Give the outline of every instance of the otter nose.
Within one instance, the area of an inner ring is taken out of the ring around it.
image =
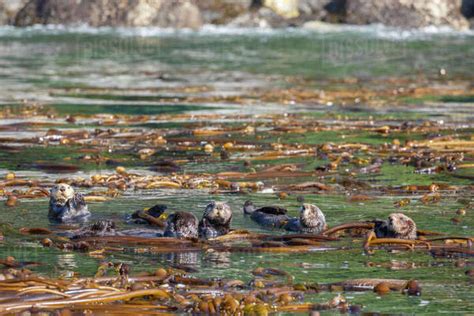
[[[64,192],[65,190],[64,186],[63,188],[62,186],[60,189],[61,192]]]

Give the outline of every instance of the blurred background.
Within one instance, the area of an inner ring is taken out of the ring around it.
[[[2,88],[0,100],[3,104],[14,104],[27,100],[70,109],[79,103],[94,106],[137,104],[136,94],[143,96],[159,90],[164,99],[152,100],[166,104],[177,97],[181,104],[207,105],[224,104],[229,111],[234,105],[251,104],[265,107],[245,107],[246,111],[270,110],[268,105],[277,103],[275,108],[285,111],[327,105],[359,107],[421,101],[438,101],[447,94],[468,95],[472,90],[474,44],[473,28],[474,0],[441,0],[431,1],[409,0],[378,1],[374,0],[124,0],[118,1],[94,0],[73,1],[47,0],[0,0],[0,81]],[[109,95],[129,95],[119,103]],[[339,89],[352,90],[345,95],[330,93]],[[105,111],[115,111],[118,107],[108,107]],[[98,89],[108,89],[101,96]],[[368,95],[364,89],[375,90]]]

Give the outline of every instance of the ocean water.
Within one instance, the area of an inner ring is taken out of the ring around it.
[[[373,91],[396,89],[406,80],[415,88],[418,83],[430,82],[455,89],[471,88],[474,77],[474,35],[472,31],[461,33],[442,28],[406,31],[380,26],[359,27],[335,26],[320,30],[286,29],[282,30],[217,28],[208,26],[199,31],[148,28],[126,29],[50,26],[37,26],[24,29],[0,27],[0,106],[13,108],[34,103],[53,110],[57,117],[36,118],[36,122],[50,122],[60,129],[77,128],[63,123],[65,115],[96,114],[152,115],[158,118],[140,127],[146,129],[189,130],[190,120],[168,122],[165,115],[192,114],[227,114],[227,118],[209,118],[208,124],[242,124],[246,120],[235,115],[293,113],[331,123],[334,115],[347,115],[352,118],[375,116],[394,122],[431,120],[458,127],[461,137],[472,137],[474,101],[467,90],[463,99],[403,104],[396,108],[388,103],[375,108],[362,103],[357,106],[299,101],[282,102],[261,96],[279,89],[345,90],[370,87]],[[36,261],[41,263],[35,270],[45,275],[58,276],[73,272],[86,276],[92,276],[102,260],[129,262],[135,272],[151,270],[172,264],[188,264],[198,269],[197,276],[249,280],[249,270],[259,266],[278,267],[294,275],[296,282],[325,283],[354,278],[382,277],[420,280],[424,289],[421,297],[407,297],[397,293],[381,298],[373,293],[344,293],[350,302],[363,305],[364,311],[391,314],[432,314],[439,313],[468,314],[474,312],[472,280],[464,274],[465,269],[455,266],[456,259],[436,259],[426,252],[389,253],[381,250],[368,257],[357,246],[347,251],[329,251],[300,254],[223,253],[217,254],[135,254],[132,249],[100,259],[80,253],[43,248],[34,240],[21,236],[13,236],[0,245],[0,257],[13,256],[20,261]],[[94,219],[114,219],[124,228],[123,218],[132,211],[159,203],[167,204],[171,210],[187,210],[199,216],[207,203],[214,198],[228,202],[234,211],[233,227],[266,232],[243,216],[241,206],[249,198],[260,204],[280,203],[296,216],[298,203],[294,197],[280,202],[273,194],[225,195],[212,196],[204,190],[154,190],[128,192],[110,202],[91,204]],[[343,222],[384,217],[394,210],[393,203],[401,198],[420,199],[414,195],[380,196],[376,199],[357,203],[349,203],[344,193],[306,196],[307,201],[316,203],[326,214],[330,226]],[[451,219],[456,211],[474,198],[471,191],[449,196],[436,205],[413,204],[408,211],[421,228],[472,237],[474,221],[471,209],[460,225],[453,225]],[[37,160],[60,161],[73,153],[70,148],[39,148],[32,146],[17,154],[0,151],[0,176],[12,170],[20,176],[54,180],[64,175],[46,173],[31,166]],[[434,181],[455,185],[468,185],[470,180],[443,175],[414,175],[413,168],[385,165],[380,175],[361,179],[380,185],[428,184]],[[50,227],[46,217],[47,200],[24,201],[13,210],[0,203],[2,223],[15,229],[27,226]],[[28,126],[29,118],[0,119],[0,139],[15,137],[21,147],[21,139],[44,135],[49,126]],[[288,135],[287,142],[316,144],[326,141],[341,141],[337,133],[317,133],[304,135]],[[186,172],[218,172],[237,165],[199,161],[185,165]],[[111,166],[80,165],[80,170],[70,176],[86,176],[113,170]],[[354,142],[381,143],[386,141],[381,135],[354,135]],[[323,302],[336,293],[325,293],[308,299],[315,302]],[[277,162],[295,162],[314,167],[314,158]],[[92,119],[79,127],[91,130],[101,127]],[[149,172],[146,166],[132,163],[128,168],[141,172]],[[26,124],[12,131],[12,124]],[[443,70],[447,74],[440,80]],[[468,266],[474,263],[467,258]]]

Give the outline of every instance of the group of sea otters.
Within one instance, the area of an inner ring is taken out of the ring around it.
[[[135,229],[119,231],[115,231],[115,224],[111,221],[100,221],[82,228],[71,235],[74,237],[87,235],[92,236],[120,235],[186,238],[200,238],[205,239],[214,238],[229,233],[231,229],[232,211],[228,204],[221,202],[211,202],[206,207],[200,220],[192,213],[181,211],[176,212],[169,215],[161,230],[151,229]],[[315,204],[302,203],[298,218],[287,216],[287,210],[278,206],[271,206],[255,207],[251,201],[246,201],[243,207],[244,214],[263,227],[281,229],[292,232],[314,234],[318,234],[327,229],[325,215]],[[83,221],[90,217],[90,212],[82,194],[76,193],[70,185],[60,182],[51,189],[50,196],[49,212],[48,216],[51,221],[60,222]],[[417,239],[417,234],[416,224],[412,219],[401,213],[391,213],[387,220],[374,220],[374,231],[377,238]],[[158,219],[167,208],[157,206],[147,210],[147,215]]]

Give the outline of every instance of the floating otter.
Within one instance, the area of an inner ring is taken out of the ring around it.
[[[163,232],[158,230],[145,228],[137,228],[125,230],[118,231],[115,222],[110,220],[100,220],[89,225],[84,226],[76,230],[68,231],[59,233],[59,235],[73,239],[77,239],[91,237],[97,237],[120,236],[128,236],[149,238],[160,237],[163,235]]]
[[[198,220],[196,216],[188,212],[177,212],[169,215],[166,221],[162,220],[161,217],[167,209],[166,205],[158,204],[146,210],[138,210],[133,213],[128,221],[137,224],[148,224],[160,228],[164,230],[161,235],[165,237],[186,238],[198,238]]]
[[[299,218],[291,218],[289,222],[283,227],[286,230],[296,232],[318,234],[327,228],[325,217],[323,213],[316,205],[312,204],[305,203],[301,206]]]
[[[272,228],[283,228],[286,224],[291,218],[286,214],[287,210],[281,207],[277,206],[267,206],[256,209],[254,205],[251,201],[246,201],[243,208],[245,215],[250,215],[250,218],[262,226]]]
[[[87,205],[81,193],[75,193],[73,188],[69,185],[61,182],[53,187],[50,192],[49,211],[48,216],[51,221],[60,222],[81,221],[85,221],[90,215]]]
[[[323,213],[316,205],[304,203],[300,210],[300,216],[297,218],[293,218],[286,215],[286,209],[276,206],[271,206],[254,209],[253,203],[251,201],[247,201],[244,205],[244,213],[251,216],[251,219],[255,221],[259,224],[266,227],[279,228],[294,232],[309,233],[318,234],[327,228],[325,217]]]
[[[377,220],[373,221],[375,225],[374,230],[377,238],[391,238],[408,239],[412,240],[417,238],[417,228],[415,223],[412,219],[405,215],[401,213],[393,213],[389,215],[388,220]]]
[[[73,239],[77,239],[89,237],[123,236],[128,236],[150,238],[162,237],[189,238],[198,238],[198,219],[193,214],[186,212],[177,212],[170,215],[169,216],[165,224],[166,227],[144,228],[135,228],[123,230],[117,230],[115,222],[108,220],[100,220],[89,225],[84,226],[79,229],[60,233],[60,235]],[[160,215],[163,212],[159,211]]]
[[[96,222],[89,225],[84,226],[76,230],[59,233],[59,235],[67,237],[71,239],[76,239],[90,237],[96,237],[115,236],[117,235],[115,222],[108,220],[101,220]]]
[[[232,211],[230,207],[226,203],[220,202],[212,202],[207,205],[202,218],[199,224],[199,237],[204,238],[212,238],[227,234],[230,230],[230,225],[232,218]]]
[[[187,212],[177,212],[170,215],[167,220],[167,224],[166,229],[164,233],[164,237],[189,238],[198,238],[198,225],[199,225],[197,217],[191,213]]]

